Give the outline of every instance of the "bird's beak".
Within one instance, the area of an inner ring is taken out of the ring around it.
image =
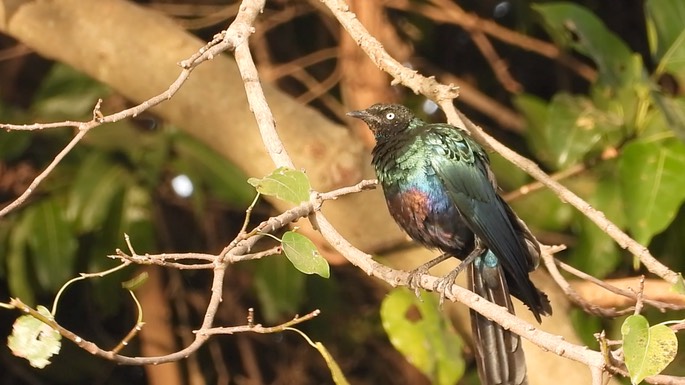
[[[364,122],[370,126],[376,120],[375,117],[366,110],[361,110],[357,111],[351,111],[347,113],[347,116],[351,116],[351,117],[363,120]]]
[[[358,110],[356,111],[351,111],[346,114],[348,116],[355,118],[360,119],[364,121],[368,121],[368,119],[372,116],[365,110]]]

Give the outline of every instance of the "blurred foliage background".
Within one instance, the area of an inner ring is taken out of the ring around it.
[[[458,107],[498,139],[532,159],[645,245],[675,272],[684,270],[685,186],[685,3],[679,0],[621,1],[587,0],[571,2],[409,0],[359,1],[357,7],[371,7],[385,16],[369,28],[398,59],[424,74],[462,86]],[[151,114],[93,130],[67,157],[26,204],[0,220],[0,295],[21,297],[26,303],[50,303],[57,289],[80,272],[103,270],[117,263],[105,257],[124,247],[123,233],[131,234],[138,252],[218,252],[236,235],[254,191],[243,172],[185,133]],[[282,257],[237,265],[228,272],[224,305],[216,323],[230,326],[244,323],[247,308],[255,307],[262,323],[275,323],[318,307],[324,314],[302,328],[327,345],[353,384],[420,384],[432,381],[410,365],[391,345],[380,324],[379,305],[387,290],[350,266],[335,266],[331,280],[299,274]],[[296,99],[343,123],[345,111],[368,106],[370,100],[402,101],[435,122],[445,119],[429,102],[380,78],[381,88],[369,91],[363,87],[379,82],[372,73],[360,70],[351,81],[343,34],[336,22],[317,1],[269,0],[251,44],[263,81],[273,83]],[[100,97],[109,111],[131,105],[125,98],[67,66],[39,56],[19,42],[0,35],[0,122],[21,123],[89,119],[95,101]],[[279,335],[239,335],[215,339],[181,366],[176,383],[214,383],[228,380],[236,384],[302,384],[331,383],[327,367],[297,336]],[[600,279],[633,276],[643,272],[626,253],[589,220],[544,189],[531,185],[528,195],[516,192],[533,180],[494,153],[492,165],[511,204],[545,244],[565,244],[569,248],[559,258]],[[57,318],[63,325],[104,346],[114,346],[134,323],[135,311],[119,284],[141,270],[133,267],[123,273],[74,285],[67,293]],[[38,372],[0,348],[0,373],[4,384],[147,384],[145,367],[118,367],[65,344],[62,352],[46,370]],[[73,136],[71,129],[54,129],[37,132],[0,132],[0,206],[14,200]],[[158,271],[162,301],[148,303],[168,313],[171,343],[181,346],[202,314],[209,287],[208,273],[166,270]],[[138,3],[174,18],[192,33],[207,40],[226,26],[238,10],[238,2],[205,0],[194,2],[149,0]],[[593,333],[605,327],[613,337],[621,320],[601,320],[578,312],[576,326],[589,344]],[[8,335],[16,313],[0,312],[1,335]],[[275,213],[262,202],[253,213],[255,223]],[[473,383],[475,369],[466,352],[466,375],[460,383]],[[676,319],[684,314],[648,314],[651,320]],[[681,358],[668,369],[674,374],[685,375]],[[359,140],[370,146],[368,134],[359,130]],[[143,290],[154,290],[154,280]]]

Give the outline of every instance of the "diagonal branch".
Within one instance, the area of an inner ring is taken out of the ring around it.
[[[359,45],[376,64],[380,68],[394,77],[393,84],[402,84],[416,92],[420,93],[433,100],[443,109],[449,122],[458,127],[467,129],[472,135],[492,149],[542,183],[556,194],[563,201],[569,203],[584,214],[600,228],[615,240],[619,246],[626,249],[639,258],[649,271],[674,284],[680,280],[679,275],[654,258],[647,248],[630,237],[607,218],[604,214],[562,185],[554,180],[537,166],[534,162],[520,155],[485,133],[453,106],[453,99],[456,95],[456,87],[452,85],[446,86],[438,83],[432,78],[427,78],[410,69],[403,66],[388,54],[376,39],[372,37],[350,11],[343,0],[321,0],[330,9],[338,20]]]
[[[592,369],[593,384],[600,384],[604,359],[600,352],[590,350],[586,347],[570,343],[553,334],[547,333],[509,313],[507,309],[486,301],[476,294],[454,284],[446,297],[460,302],[538,345],[557,354],[583,363]],[[248,55],[238,47],[236,51],[236,59],[244,78],[248,80],[245,85],[249,100],[270,156],[277,167],[288,166],[292,167],[292,161],[279,149],[283,148],[272,119],[263,119],[271,115],[255,74],[251,72],[254,65]],[[321,212],[317,211],[314,225],[329,243],[352,263],[368,274],[381,279],[394,286],[408,284],[408,273],[390,268],[373,260],[371,256],[358,250],[336,231]],[[377,57],[370,55],[374,59],[388,65],[391,70],[408,78],[413,76],[405,72],[405,68],[388,56],[380,47],[377,41],[369,36],[363,35],[363,28],[348,10],[343,2],[335,0],[322,1],[330,7],[339,19],[344,16],[349,24],[342,23],[348,29],[361,28],[360,35],[353,34],[353,38],[363,46],[378,48]],[[411,83],[415,91],[438,90],[430,93],[440,100],[451,100],[450,95],[454,96],[455,87],[439,85],[432,79],[426,79],[415,73],[412,75],[425,81]],[[431,290],[437,282],[438,277],[424,276],[420,283],[423,288]]]

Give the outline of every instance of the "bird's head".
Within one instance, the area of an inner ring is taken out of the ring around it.
[[[348,112],[346,115],[363,120],[369,127],[377,138],[395,134],[407,129],[412,121],[415,117],[413,113],[405,106],[397,104],[376,104],[366,109]]]

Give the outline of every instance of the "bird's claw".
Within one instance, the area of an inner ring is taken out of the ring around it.
[[[421,280],[422,276],[428,273],[429,267],[423,265],[409,272],[407,284],[408,288],[413,290],[417,298],[420,298]]]
[[[437,280],[433,286],[433,290],[439,294],[439,307],[442,308],[444,301],[448,294],[451,294],[451,288],[455,281],[457,274],[454,274],[454,270],[447,275]]]
[[[449,258],[451,256],[445,253],[438,257],[433,259],[429,261],[409,272],[407,284],[409,288],[414,290],[416,296],[420,298],[421,279],[423,275],[426,275],[432,267]],[[435,292],[435,287],[433,289]]]

